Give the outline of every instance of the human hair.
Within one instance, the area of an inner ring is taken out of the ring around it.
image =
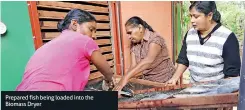
[[[154,31],[150,25],[149,25],[143,20],[139,17],[138,16],[134,16],[130,18],[130,20],[129,18],[125,24],[126,27],[128,25],[137,26],[141,24],[142,26],[150,31],[154,32]]]
[[[221,16],[218,10],[217,11],[216,3],[213,1],[192,1],[190,6],[189,9],[190,11],[193,7],[194,8],[199,12],[203,13],[207,16],[211,11],[213,14],[212,20],[216,22],[216,23],[220,23],[221,19]]]
[[[90,13],[86,11],[79,9],[72,9],[72,10],[68,12],[64,19],[59,22],[58,21],[57,27],[59,32],[60,30],[60,32],[66,29],[68,29],[71,22],[71,20],[75,20],[79,23],[77,24],[81,24],[85,22],[89,22],[94,21],[96,22],[96,20],[94,16]]]

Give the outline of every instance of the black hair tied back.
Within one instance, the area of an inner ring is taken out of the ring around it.
[[[86,11],[79,9],[72,9],[72,10],[68,12],[64,19],[59,22],[58,21],[57,28],[59,32],[60,30],[60,32],[66,29],[68,29],[71,22],[71,20],[77,20],[77,21],[80,25],[81,23],[95,21],[96,23],[96,20],[94,16],[90,13]]]
[[[194,8],[199,12],[203,13],[207,16],[211,11],[213,14],[213,18],[211,19],[218,23],[220,23],[221,19],[221,16],[218,10],[217,11],[216,3],[213,1],[191,1],[191,4],[189,8],[190,11],[193,7]]]

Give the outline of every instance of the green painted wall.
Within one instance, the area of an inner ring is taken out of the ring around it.
[[[30,57],[34,52],[34,43],[33,43],[31,27],[29,15],[28,10],[28,6],[26,1],[13,2],[13,1],[10,2],[6,1],[2,1],[1,4],[1,21],[5,24],[7,28],[7,32],[6,34],[1,36],[1,90],[6,91],[10,91],[15,90],[16,86],[20,83],[26,65]]]

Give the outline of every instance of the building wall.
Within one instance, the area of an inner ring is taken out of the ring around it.
[[[129,67],[130,63],[130,47],[129,49],[130,43],[126,35],[124,23],[131,17],[134,16],[138,16],[140,17],[148,23],[156,32],[160,33],[160,34],[165,40],[166,41],[169,52],[170,57],[172,58],[172,45],[173,47],[172,40],[172,24],[171,26],[172,20],[171,1],[164,1],[158,2],[160,1],[150,2],[146,2],[144,1],[140,2],[122,1],[124,2],[120,2],[121,15],[121,19],[122,33],[124,45],[123,44],[124,53],[125,69],[127,69]]]
[[[22,78],[25,67],[29,59],[34,52],[34,43],[33,43],[31,27],[30,22],[28,10],[28,6],[26,1],[16,2],[1,1],[1,21],[6,25],[7,29],[7,33],[3,35],[1,35],[1,90],[4,91],[8,91],[15,90],[16,87],[20,82]]]

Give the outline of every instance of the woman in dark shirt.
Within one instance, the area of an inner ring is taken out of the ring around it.
[[[239,76],[241,63],[239,53],[239,44],[237,39],[234,33],[225,27],[221,25],[220,21],[221,17],[220,13],[217,10],[216,5],[214,1],[194,1],[189,8],[191,18],[191,22],[194,27],[188,31],[185,36],[183,43],[182,48],[178,57],[177,62],[178,63],[176,71],[174,75],[166,84],[171,84],[175,85],[177,81],[187,68],[189,67],[190,75],[191,82],[200,82],[205,81],[218,80],[226,77],[230,77]]]

